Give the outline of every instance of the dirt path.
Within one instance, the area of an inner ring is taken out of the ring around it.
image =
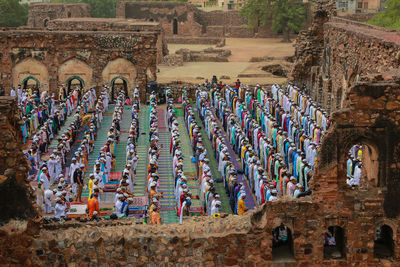
[[[261,57],[266,56],[275,58],[274,63],[278,63],[282,62],[285,56],[290,56],[294,54],[294,48],[292,43],[282,43],[281,39],[273,38],[226,38],[226,46],[222,48],[231,50],[232,54],[229,58],[229,62],[187,62],[182,66],[168,66],[160,65],[159,68],[160,71],[157,76],[159,82],[164,83],[175,81],[181,81],[195,83],[202,83],[206,77],[210,79],[214,74],[218,77],[223,76],[229,76],[231,79],[224,79],[223,82],[231,84],[235,82],[238,77],[244,84],[254,84],[258,83],[262,84],[283,83],[287,79],[282,77],[278,77],[266,72],[262,71],[261,67],[268,64],[270,62],[249,62],[252,57]],[[169,44],[168,48],[171,54],[177,50],[183,48],[187,48],[193,50],[202,50],[209,47],[216,47],[212,45],[198,45],[176,44]]]

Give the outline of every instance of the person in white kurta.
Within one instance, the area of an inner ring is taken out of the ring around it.
[[[44,200],[45,204],[44,207],[44,211],[46,214],[50,214],[52,212],[51,208],[54,197],[54,195],[57,191],[58,190],[54,190],[54,193],[52,190],[48,189],[44,192]]]

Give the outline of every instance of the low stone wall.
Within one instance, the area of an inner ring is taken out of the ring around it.
[[[225,38],[207,37],[167,37],[165,38],[167,43],[176,44],[212,44],[216,45],[222,43],[226,44],[225,43]]]
[[[208,48],[200,51],[194,51],[187,49],[181,49],[174,52],[178,55],[182,55],[183,57],[183,61],[186,62],[228,62],[228,58],[231,54],[231,50]]]
[[[183,66],[183,56],[181,55],[174,54],[170,55],[164,56],[161,62],[161,63],[166,65],[169,66]]]

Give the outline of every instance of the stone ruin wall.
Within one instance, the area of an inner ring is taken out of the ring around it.
[[[78,3],[71,4],[59,3],[31,3],[29,7],[28,19],[27,26],[29,28],[45,28],[47,23],[51,20],[62,18],[73,18],[90,17],[91,13],[90,4]]]
[[[1,209],[0,223],[11,218],[15,219],[26,220],[30,218],[35,217],[38,212],[33,203],[35,199],[32,191],[26,182],[26,175],[29,169],[27,159],[22,151],[23,145],[21,141],[22,137],[18,108],[16,99],[12,97],[0,97],[0,129],[1,133],[0,144],[0,197]]]
[[[145,22],[142,20],[111,19],[95,18],[78,18],[76,19],[57,19],[49,21],[47,29],[51,31],[103,31],[126,32],[139,32],[150,31],[158,33],[158,37],[156,46],[157,48],[157,63],[161,62],[164,56],[168,54],[167,40],[165,39],[165,35],[158,22]]]
[[[327,2],[319,2],[316,6],[313,24],[309,29],[300,33],[296,41],[296,61],[292,70],[290,79],[299,86],[306,84],[312,97],[329,112],[342,108],[347,106],[345,98],[347,92],[362,76],[375,73],[380,73],[400,67],[400,39],[394,31],[336,17],[336,8],[334,4]]]
[[[44,78],[40,81],[41,89],[47,90],[51,93],[56,92],[58,86],[66,82],[61,77],[62,67],[69,69],[62,77],[72,76],[76,75],[86,77],[88,73],[93,73],[84,80],[86,88],[103,85],[103,72],[109,64],[114,63],[118,60],[135,70],[129,73],[128,89],[132,91],[136,83],[141,89],[141,99],[145,100],[145,88],[147,81],[147,71],[151,72],[152,76],[156,79],[156,67],[158,32],[118,32],[110,36],[108,32],[95,32],[79,31],[71,32],[49,31],[26,31],[18,30],[0,32],[0,49],[1,53],[0,82],[8,92],[12,85],[16,86],[27,75],[22,72],[16,73],[17,67],[29,61],[29,66],[35,65],[42,66],[42,77],[48,77],[48,81]],[[75,71],[65,66],[74,59],[77,63]],[[124,72],[117,63],[108,72]]]
[[[126,2],[122,1],[117,4],[117,10],[116,14],[117,18],[127,18],[142,19],[160,22],[167,37],[213,37],[221,38],[225,37],[238,38],[265,37],[276,37],[279,35],[271,30],[271,25],[261,26],[255,30],[248,28],[246,20],[240,16],[239,11],[214,11],[206,12],[201,10],[190,4],[171,2]],[[173,21],[175,18],[178,23],[178,34],[173,34]]]

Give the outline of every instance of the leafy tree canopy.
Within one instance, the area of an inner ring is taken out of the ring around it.
[[[385,7],[386,7],[384,11],[376,14],[369,22],[371,24],[378,26],[394,29],[400,29],[400,0],[389,0],[385,3]]]
[[[18,0],[0,0],[0,27],[17,27],[21,26],[26,25],[27,21],[28,11],[28,6],[26,5],[21,5]]]
[[[91,7],[91,16],[93,17],[106,18],[115,18],[116,10],[116,5],[119,0],[52,0],[52,2],[63,3],[85,3],[90,5]]]
[[[302,3],[295,0],[249,0],[242,10],[239,13],[247,19],[249,27],[254,28],[263,25],[271,25],[272,30],[284,34],[284,40],[282,41],[290,42],[289,35],[292,32],[298,32],[306,25],[306,6]]]

